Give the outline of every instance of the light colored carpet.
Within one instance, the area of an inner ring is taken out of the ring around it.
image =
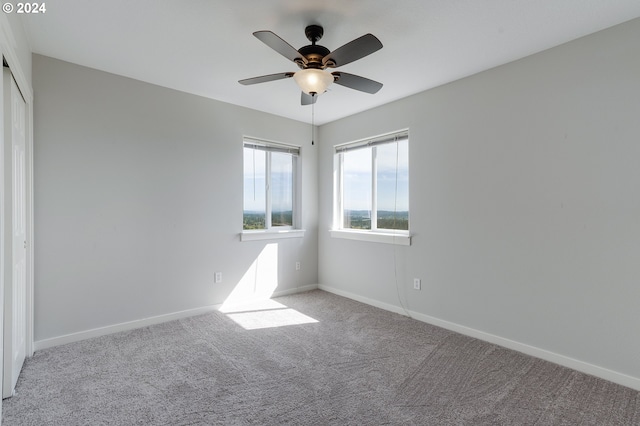
[[[212,313],[39,351],[25,363],[15,396],[3,402],[3,425],[384,425],[407,424],[432,425],[640,425],[640,392],[392,313],[317,290],[275,299],[276,304],[254,312]],[[242,328],[282,324],[292,319],[303,324],[264,328]]]

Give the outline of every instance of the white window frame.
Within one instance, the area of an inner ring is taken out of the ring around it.
[[[333,226],[330,232],[332,237],[339,238],[402,245],[411,245],[411,235],[409,230],[377,229],[377,146],[409,138],[408,128],[404,130],[334,146],[334,203]],[[353,150],[371,148],[372,173],[371,186],[372,193],[371,218],[371,229],[365,230],[348,228],[344,228],[344,158],[343,153]]]
[[[240,234],[240,241],[247,241],[286,238],[296,238],[303,237],[305,232],[301,227],[301,201],[300,191],[301,161],[300,159],[302,147],[250,137],[244,137],[242,146],[244,159],[244,149],[249,148],[265,151],[265,229],[255,230],[243,230]],[[271,171],[272,163],[271,158],[273,152],[279,152],[292,154],[293,160],[293,172],[292,217],[292,226],[272,226],[271,183]],[[242,212],[244,217],[244,192],[243,195],[243,205]]]

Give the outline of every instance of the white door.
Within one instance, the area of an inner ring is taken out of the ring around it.
[[[5,259],[10,261],[5,262],[4,325],[4,361],[2,391],[3,398],[11,396],[13,392],[26,355],[26,189],[25,153],[26,137],[25,125],[26,104],[9,70],[4,68],[4,85],[5,173],[5,230],[10,231],[4,234],[11,247],[5,246]]]

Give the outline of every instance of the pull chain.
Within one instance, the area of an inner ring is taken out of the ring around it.
[[[314,126],[315,118],[315,98],[316,94],[314,93],[312,93],[312,102],[311,106],[312,108],[311,137],[311,144],[314,145],[314,130],[315,124]]]

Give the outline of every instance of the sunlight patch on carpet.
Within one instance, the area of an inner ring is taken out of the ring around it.
[[[220,311],[224,313],[231,319],[246,330],[250,330],[279,327],[304,324],[317,323],[317,320],[287,306],[272,300],[264,300],[243,304],[239,304],[232,307],[223,307]]]

